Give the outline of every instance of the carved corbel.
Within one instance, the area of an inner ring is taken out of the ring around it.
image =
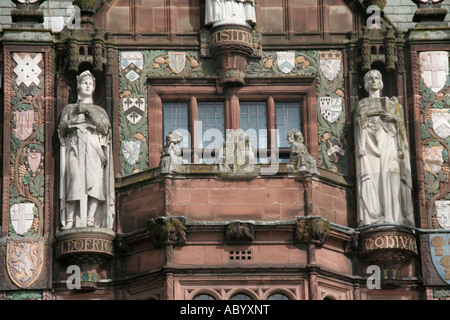
[[[319,247],[323,246],[327,239],[331,230],[331,226],[330,222],[325,219],[321,217],[309,216],[311,217],[299,217],[296,222],[295,237],[295,242],[299,244],[313,244]]]
[[[245,223],[238,221],[234,221],[236,222],[233,222],[227,226],[226,235],[226,241],[229,243],[234,243],[251,242],[254,240],[255,236],[254,226],[250,223]]]
[[[184,217],[159,217],[161,218],[152,219],[147,221],[147,227],[153,242],[157,246],[163,246],[167,245],[171,246],[176,245],[181,245],[185,243],[186,239],[186,223]]]

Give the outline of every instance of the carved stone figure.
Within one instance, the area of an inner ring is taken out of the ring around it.
[[[383,87],[382,74],[377,70],[371,70],[365,74],[364,81],[366,90],[370,96],[359,101],[355,114],[355,132],[357,183],[358,201],[358,219],[359,225],[367,225],[379,223],[389,223],[414,225],[413,206],[411,195],[412,185],[408,143],[403,108],[396,97],[391,98],[381,97],[381,91]]]
[[[178,171],[182,163],[181,150],[178,145],[181,143],[183,138],[181,134],[177,131],[173,130],[166,135],[166,143],[163,151],[161,157],[161,161],[160,165],[161,169],[161,173],[168,173],[174,171]]]
[[[254,152],[252,140],[241,130],[231,130],[226,134],[226,139],[223,143],[219,151],[219,172],[224,173],[237,173],[241,174],[256,173],[256,169],[254,165]]]
[[[256,23],[255,6],[254,0],[206,0],[205,13],[205,25],[211,25],[215,26],[231,24],[236,25],[241,25],[250,27]]]
[[[287,139],[291,145],[290,152],[290,162],[294,171],[305,172],[311,174],[317,174],[316,163],[316,159],[310,155],[304,143],[304,139],[302,133],[297,129],[291,129],[287,135]]]
[[[61,158],[60,163],[60,191],[61,209],[60,213],[62,228],[67,229],[75,227],[98,227],[112,229],[115,215],[114,203],[115,201],[111,127],[107,113],[103,108],[93,104],[93,93],[95,89],[95,78],[88,70],[77,76],[78,101],[74,104],[67,105],[62,112],[58,132],[61,145],[60,154]]]

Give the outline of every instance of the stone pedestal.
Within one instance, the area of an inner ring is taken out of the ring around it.
[[[56,258],[66,267],[74,265],[80,267],[80,288],[77,290],[90,291],[97,289],[97,281],[102,278],[101,273],[102,265],[114,257],[115,253],[114,238],[115,240],[115,233],[108,229],[89,227],[84,228],[75,228],[59,232],[56,237]]]
[[[253,51],[253,38],[252,31],[249,27],[234,25],[221,25],[210,30],[211,38],[210,46],[212,54],[217,61],[218,69],[218,73],[221,80],[222,84],[245,84],[245,70],[249,58]]]
[[[374,265],[380,268],[381,285],[385,288],[399,287],[399,281],[403,278],[410,278],[411,276],[406,270],[413,265],[413,259],[418,256],[417,237],[413,230],[396,228],[379,227],[369,231],[361,233],[359,241],[359,257],[369,265]]]

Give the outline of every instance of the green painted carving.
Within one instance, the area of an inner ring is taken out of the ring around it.
[[[433,125],[433,114],[445,116],[450,112],[450,73],[448,74],[445,87],[436,93],[427,87],[422,78],[419,84],[420,105],[421,118],[422,120],[420,126],[423,150],[424,172],[424,178],[425,198],[432,204],[438,200],[450,200],[450,186],[449,182],[450,178],[449,151],[450,153],[450,137],[439,136],[435,131]],[[433,209],[433,205],[429,205],[428,213],[432,220],[436,220],[436,213]],[[437,223],[435,227],[440,227]]]
[[[135,123],[131,122],[127,117],[124,110],[124,104],[129,97],[132,100],[141,98],[146,105],[147,97],[146,75],[144,71],[136,81],[130,81],[125,75],[125,71],[121,67],[119,74],[120,99],[119,106],[119,134],[121,143],[122,143],[120,152],[121,158],[120,162],[121,176],[127,176],[139,172],[144,171],[148,169],[148,118],[147,105],[141,115],[141,119]],[[127,147],[133,148],[137,158],[127,158],[122,149]],[[144,64],[147,60],[144,55]]]
[[[42,71],[38,76],[34,77],[33,80],[26,84],[22,81],[19,86],[16,82],[19,76],[13,72],[13,80],[10,85],[11,99],[11,120],[10,143],[10,171],[9,204],[10,208],[15,204],[26,202],[35,204],[34,211],[34,217],[32,227],[22,236],[37,236],[39,233],[39,227],[42,221],[42,215],[44,204],[45,185],[44,168],[45,143],[44,116],[44,94],[43,90],[45,82]],[[25,64],[26,60],[20,60],[27,56],[36,59],[39,54],[27,54],[25,53],[16,55],[17,64]],[[17,235],[9,219],[8,235],[13,236]],[[42,60],[34,66],[44,70],[44,65]]]
[[[181,72],[175,73],[169,66],[170,58],[169,51],[162,50],[143,51],[145,61],[147,61],[144,67],[145,74],[149,77],[182,77],[195,78],[209,76],[216,76],[216,67],[214,59],[201,59],[198,51],[177,51],[185,54],[185,62]]]
[[[36,290],[20,290],[18,291],[10,291],[6,292],[6,300],[42,300],[42,291]]]

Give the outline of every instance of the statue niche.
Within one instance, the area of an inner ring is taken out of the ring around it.
[[[388,223],[414,225],[414,219],[412,197],[412,184],[408,142],[403,109],[396,97],[391,98],[381,97],[381,91],[383,87],[382,74],[377,70],[372,70],[365,73],[364,80],[365,88],[369,96],[359,101],[354,117],[355,129],[356,163],[358,203],[358,222],[360,226],[381,223]]]
[[[77,84],[78,98],[76,103],[67,105],[62,111],[58,131],[60,143],[60,214],[62,229],[68,229],[80,227],[96,227],[112,229],[115,215],[114,202],[115,202],[111,126],[107,113],[103,108],[93,104],[93,95],[95,88],[95,79],[90,71],[86,71],[77,76]]]

